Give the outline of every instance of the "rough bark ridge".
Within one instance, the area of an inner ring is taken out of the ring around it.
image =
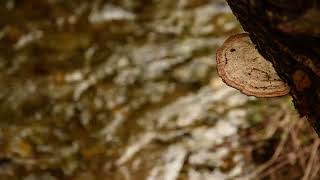
[[[301,116],[306,116],[318,134],[320,136],[320,11],[320,7],[316,0],[312,1],[292,0],[227,0],[227,2],[245,30],[250,33],[250,37],[261,54],[268,60],[272,62],[280,77],[290,85],[290,93],[293,98],[294,103]]]

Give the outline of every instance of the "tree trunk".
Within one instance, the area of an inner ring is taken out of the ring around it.
[[[315,0],[252,0],[227,0],[227,2],[245,30],[250,33],[250,37],[260,53],[268,60],[272,62],[277,72],[282,79],[287,82],[290,88],[290,93],[293,98],[294,103],[301,116],[307,116],[308,120],[320,136],[320,11],[319,3]]]

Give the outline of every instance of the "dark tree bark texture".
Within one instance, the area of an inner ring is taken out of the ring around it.
[[[271,61],[279,75],[290,86],[290,93],[293,98],[294,103],[301,116],[307,116],[307,118],[318,134],[320,136],[320,12],[320,8],[318,0],[227,0],[227,2],[245,30],[250,33],[250,37],[260,53],[268,60]]]

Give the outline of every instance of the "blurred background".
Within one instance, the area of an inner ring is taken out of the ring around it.
[[[225,85],[217,75],[215,67],[215,51],[228,36],[242,31],[224,0],[41,0],[0,0],[0,180],[49,180],[178,180],[189,179],[193,180],[254,179],[316,179],[319,171],[318,142],[317,137],[306,121],[296,114],[290,97],[259,99],[243,95],[238,91]]]

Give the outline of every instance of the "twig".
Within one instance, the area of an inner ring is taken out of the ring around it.
[[[273,172],[279,169],[285,165],[289,164],[291,162],[287,159],[289,158],[286,159],[278,164],[267,171],[260,174],[259,177],[255,178],[258,179],[262,179]]]
[[[295,130],[291,131],[290,130],[291,137],[293,144],[293,148],[294,146],[295,151],[297,151],[301,148],[301,144],[300,141],[297,136],[297,131]],[[298,160],[300,165],[304,170],[306,165],[305,163],[302,159],[302,157],[298,157]],[[299,124],[300,123],[295,123],[295,126],[298,126]],[[295,127],[294,129],[296,129]],[[299,129],[298,127],[297,129]]]
[[[278,157],[282,151],[286,141],[288,138],[289,133],[292,128],[293,124],[289,124],[283,133],[281,137],[281,140],[276,150],[271,159],[264,164],[259,167],[254,171],[244,178],[247,179],[253,179],[253,177],[257,177],[258,175],[269,167],[274,163],[275,163]],[[283,121],[284,123],[289,122],[290,122],[290,112],[286,111],[285,116]]]
[[[315,140],[314,144],[313,145],[309,161],[303,177],[302,180],[308,180],[308,178],[310,175],[314,162],[318,149],[320,142],[319,140]]]
[[[316,165],[316,168],[312,173],[310,177],[311,180],[312,180],[313,178],[314,180],[317,175],[320,169],[320,168],[319,164],[317,167]]]

